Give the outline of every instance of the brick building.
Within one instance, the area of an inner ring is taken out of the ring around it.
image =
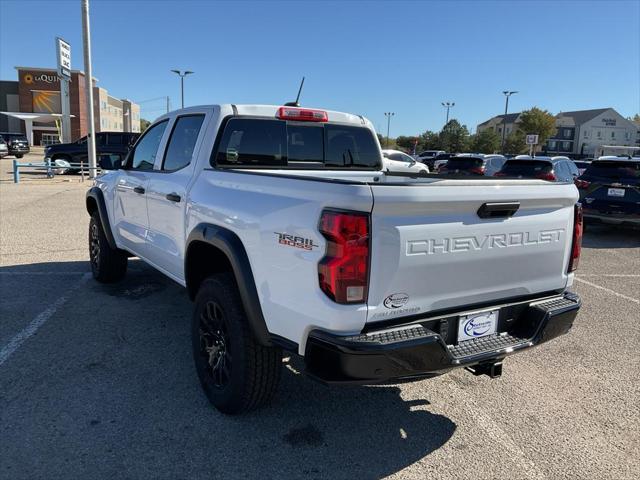
[[[18,74],[18,81],[0,81],[0,110],[10,115],[0,115],[0,131],[15,131],[19,124],[18,130],[26,133],[24,122],[11,117],[10,113],[36,113],[57,115],[61,113],[60,80],[55,69],[28,67],[16,67]],[[97,79],[93,78],[95,128],[96,132],[105,131],[123,131],[140,132],[140,109],[138,105],[128,100],[119,99],[109,95],[106,89],[96,86]],[[85,76],[82,71],[72,70],[69,90],[71,122],[71,140],[73,141],[88,134],[88,123],[86,108]],[[33,145],[44,145],[59,142],[59,128],[55,121],[41,122],[33,121]]]

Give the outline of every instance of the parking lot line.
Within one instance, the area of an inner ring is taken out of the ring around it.
[[[630,301],[640,305],[640,300],[620,293],[608,288],[601,286],[580,278],[575,277],[575,280],[582,283],[604,291],[612,294],[616,296]]]
[[[640,277],[640,274],[580,274],[579,277],[612,277],[617,278],[615,277],[621,278],[636,277]]]
[[[61,307],[67,302],[73,292],[88,280],[92,274],[86,272],[80,280],[74,285],[63,295],[53,302],[49,307],[39,314],[20,332],[13,337],[0,351],[0,367],[21,347],[20,346],[40,328]]]

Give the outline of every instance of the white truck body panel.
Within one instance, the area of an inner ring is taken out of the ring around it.
[[[156,122],[169,119],[152,171],[117,170],[104,174],[95,181],[104,195],[116,245],[138,256],[184,286],[185,243],[191,231],[201,223],[215,224],[236,233],[246,249],[268,331],[297,343],[303,356],[308,332],[314,328],[347,334],[358,334],[368,322],[518,296],[564,289],[572,278],[567,273],[573,224],[573,207],[579,195],[573,184],[550,184],[541,180],[450,180],[391,177],[380,171],[214,169],[210,165],[211,154],[223,118],[234,114],[233,105],[188,108],[159,118]],[[368,303],[343,305],[331,301],[318,286],[318,263],[325,254],[326,242],[318,230],[319,217],[326,207],[371,213],[370,281]],[[190,165],[175,172],[160,172],[161,160],[176,116],[202,112],[206,115]],[[520,210],[510,219],[480,219],[475,212],[484,202],[520,201]],[[329,122],[349,123],[374,130],[370,122],[360,116],[328,111]],[[236,115],[275,117],[277,106],[237,106]],[[308,251],[279,244],[279,233],[307,238],[315,245]],[[409,297],[402,309],[388,310],[383,300],[394,293],[404,293]],[[182,197],[179,202],[170,202],[163,197],[172,192]],[[146,195],[132,193],[135,186],[145,187]]]

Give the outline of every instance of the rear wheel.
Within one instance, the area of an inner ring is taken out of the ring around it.
[[[277,388],[280,378],[282,366],[282,350],[275,347],[266,347],[257,343],[248,324],[233,275],[225,273],[214,275],[203,281],[197,294],[192,322],[192,347],[196,370],[203,389],[210,403],[223,413],[232,414],[247,412],[267,403],[271,400]]]
[[[23,158],[23,154],[17,154],[16,153],[15,158],[19,159]]]
[[[102,226],[101,220],[98,213],[94,212],[91,216],[89,227],[89,246],[90,260],[93,277],[98,281],[102,283],[112,283],[122,279],[126,273],[127,267],[127,254],[122,250],[112,248],[108,242]]]

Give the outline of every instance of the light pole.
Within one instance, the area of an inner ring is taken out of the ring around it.
[[[448,123],[449,119],[449,112],[451,107],[455,106],[455,102],[441,102],[442,106],[446,108],[446,118],[445,127]]]
[[[502,93],[504,94],[506,98],[505,107],[505,111],[503,119],[502,134],[501,151],[504,156],[505,150],[505,143],[506,123],[506,119],[508,110],[509,98],[512,95],[518,93],[517,91],[503,91]]]
[[[179,70],[170,70],[180,76],[181,82],[181,108],[184,108],[184,77],[190,74],[192,74],[195,72],[186,70],[187,71],[182,72]]]
[[[388,147],[390,131],[390,123],[391,117],[395,115],[395,112],[385,112],[384,114],[387,119],[387,134],[385,143],[385,147]]]
[[[89,177],[93,179],[96,175],[97,170],[94,117],[93,98],[93,84],[92,69],[89,6],[88,0],[82,0],[81,5],[82,24],[85,77],[86,109],[88,119],[87,146],[89,169]]]

